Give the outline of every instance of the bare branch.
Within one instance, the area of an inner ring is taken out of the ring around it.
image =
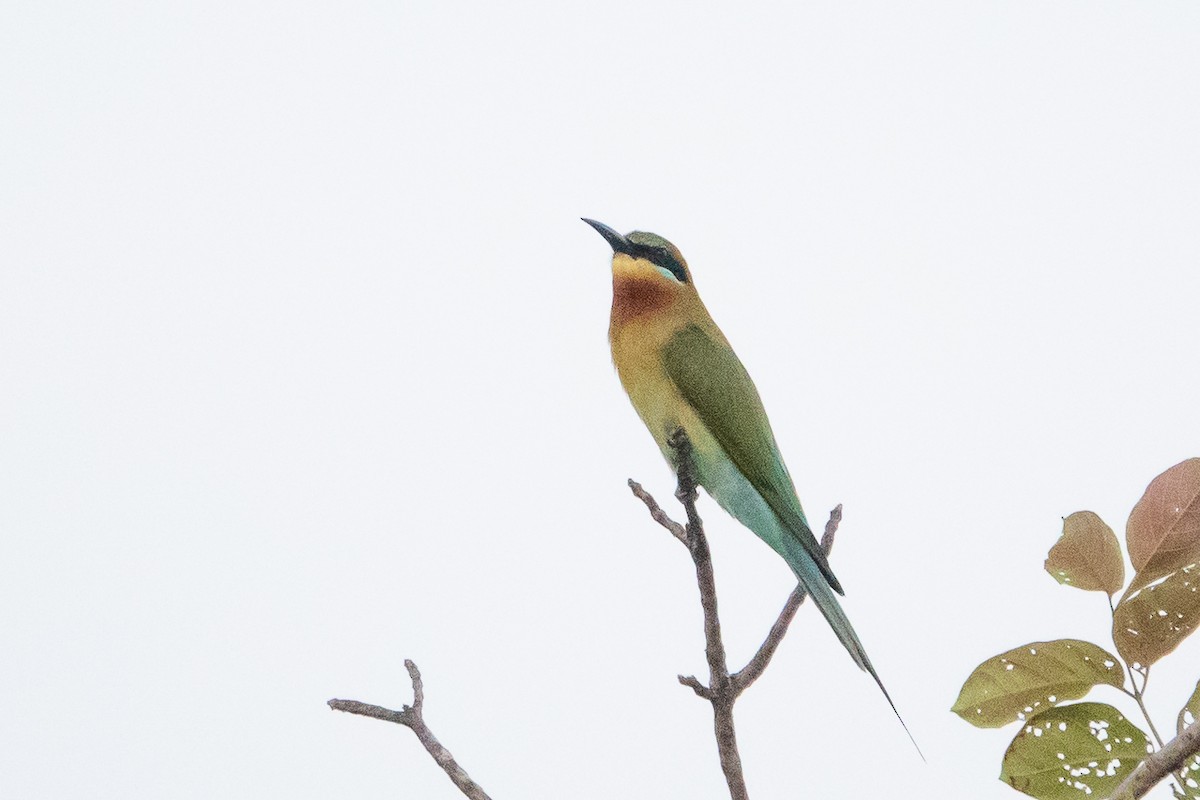
[[[423,713],[424,695],[423,682],[419,671],[415,663],[410,659],[405,659],[405,667],[409,673],[414,695],[413,711],[419,716]]]
[[[629,479],[627,483],[633,494],[646,505],[653,520],[669,531],[677,539],[686,546],[688,545],[687,533],[684,527],[670,518],[661,508],[653,497],[635,480]]]
[[[1177,772],[1192,758],[1200,752],[1200,724],[1193,724],[1159,750],[1146,758],[1119,786],[1112,796],[1112,800],[1133,800],[1144,796],[1163,779]]]
[[[679,675],[678,679],[681,684],[692,689],[699,697],[710,700],[714,697],[713,693],[709,688],[705,686],[694,676],[687,676]]]
[[[679,676],[679,682],[712,704],[714,715],[714,729],[721,766],[733,800],[748,800],[740,757],[737,747],[732,711],[737,694],[730,679],[721,634],[711,556],[703,530],[703,523],[696,508],[697,485],[690,441],[682,429],[677,429],[671,436],[669,442],[676,454],[678,487],[675,496],[684,505],[688,523],[684,526],[669,518],[654,499],[635,481],[629,480],[631,491],[648,507],[652,518],[686,545],[694,563],[704,617],[706,657],[709,667],[709,686],[705,686],[694,676]]]
[[[694,678],[681,678],[681,682],[712,703],[714,717],[714,730],[721,767],[726,779],[732,800],[748,800],[733,718],[733,706],[737,695],[730,680],[719,620],[715,582],[711,555],[696,506],[697,486],[691,443],[683,429],[678,429],[670,436],[669,443],[675,452],[677,463],[677,498],[684,505],[687,515],[686,536],[695,569],[703,611],[707,661],[709,668],[709,687],[704,687]]]
[[[405,705],[400,712],[379,706],[351,700],[332,699],[327,702],[331,709],[382,720],[412,728],[411,708]]]
[[[332,709],[370,717],[399,724],[411,729],[428,752],[461,792],[471,800],[491,800],[487,793],[467,775],[450,753],[436,738],[423,719],[424,690],[420,673],[414,661],[406,660],[405,664],[411,680],[414,698],[412,707],[405,705],[398,711],[356,701],[335,699],[329,700],[328,704]]]
[[[842,504],[839,503],[830,513],[830,517],[826,524],[820,544],[827,556],[831,553],[836,533],[842,518]]]

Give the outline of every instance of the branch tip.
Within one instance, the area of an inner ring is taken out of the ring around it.
[[[692,689],[697,696],[711,701],[714,697],[712,690],[705,686],[694,676],[690,676],[678,675],[677,677],[680,684]]]
[[[412,709],[414,713],[420,714],[423,707],[424,698],[423,683],[420,672],[415,662],[410,659],[405,659],[404,663],[409,675],[413,691],[414,700],[412,705]]]
[[[641,484],[631,478],[627,483],[632,492],[648,509],[652,519],[669,532],[683,544],[688,545],[688,539],[686,529],[682,525],[670,518],[660,506],[652,495],[643,488]]]

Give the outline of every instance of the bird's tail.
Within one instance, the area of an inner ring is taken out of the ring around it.
[[[826,579],[813,559],[797,541],[785,535],[784,540],[785,558],[796,576],[802,588],[808,593],[856,664],[874,679],[923,761],[924,756],[871,662],[858,636]]]

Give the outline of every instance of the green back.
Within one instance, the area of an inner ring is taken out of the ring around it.
[[[763,405],[751,378],[734,352],[723,342],[715,341],[698,326],[688,325],[673,336],[663,350],[663,362],[667,374],[738,469],[772,509],[784,529],[790,532],[816,563],[832,588],[840,594],[842,589],[807,523],[791,480],[774,439]]]

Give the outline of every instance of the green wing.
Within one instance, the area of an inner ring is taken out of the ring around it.
[[[806,521],[794,488],[776,444],[761,400],[748,373],[732,349],[722,342],[715,341],[698,326],[688,325],[673,336],[663,350],[663,362],[667,374],[738,469],[773,510],[785,530],[791,533],[816,563],[832,588],[839,593],[843,591]]]

